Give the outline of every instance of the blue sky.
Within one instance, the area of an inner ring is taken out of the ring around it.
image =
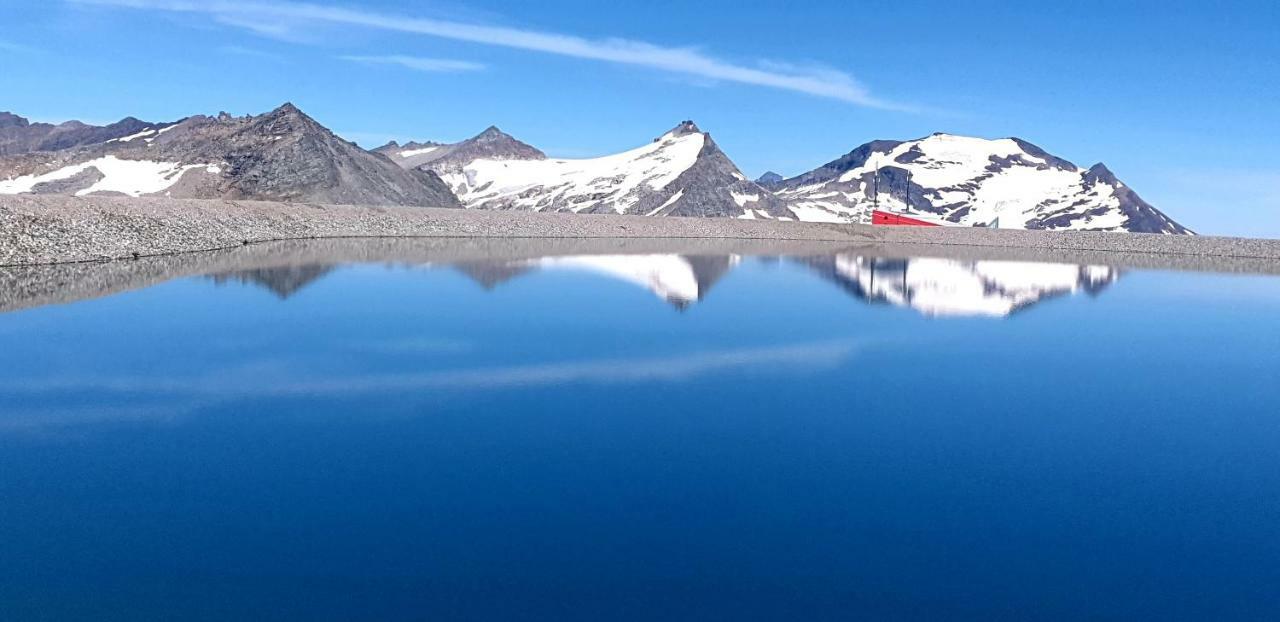
[[[290,100],[337,132],[370,148],[391,138],[452,141],[471,136],[492,123],[553,155],[578,158],[639,146],[684,119],[695,119],[750,176],[772,169],[789,176],[816,167],[873,138],[915,138],[937,131],[992,137],[1018,136],[1083,166],[1102,160],[1146,199],[1186,225],[1207,233],[1280,237],[1280,2],[1175,2],[969,3],[812,1],[804,3],[543,0],[535,3],[457,0],[447,2],[202,0],[7,0],[0,35],[0,107],[38,120],[109,122],[130,114],[148,120],[170,120],[197,113],[260,113]]]

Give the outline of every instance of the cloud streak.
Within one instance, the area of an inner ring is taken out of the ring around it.
[[[340,56],[340,60],[366,64],[378,64],[399,66],[416,71],[434,73],[455,73],[481,71],[487,68],[484,64],[468,61],[395,55],[377,56]]]
[[[470,369],[450,369],[406,374],[362,374],[319,377],[299,377],[282,370],[256,367],[231,373],[218,373],[194,378],[138,377],[74,377],[0,381],[0,396],[29,395],[81,391],[147,395],[173,394],[221,398],[244,397],[340,396],[401,391],[434,390],[479,390],[581,383],[606,384],[683,381],[714,372],[746,368],[807,369],[836,366],[855,354],[861,344],[850,339],[823,342],[702,352],[669,356],[558,362]]]
[[[472,24],[438,19],[405,17],[360,10],[296,2],[270,3],[248,0],[68,0],[76,4],[204,14],[218,21],[270,36],[282,37],[288,25],[329,24],[419,35],[652,69],[679,75],[776,89],[836,100],[864,107],[900,111],[916,111],[914,107],[888,101],[872,95],[867,88],[845,72],[823,68],[809,68],[774,62],[751,66],[722,60],[690,47],[670,47],[621,38],[589,39],[571,35],[499,26]]]

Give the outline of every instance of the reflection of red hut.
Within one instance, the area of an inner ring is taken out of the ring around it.
[[[904,226],[922,226],[931,227],[942,226],[942,223],[930,221],[913,215],[909,216],[894,212],[878,209],[873,211],[872,216],[872,225],[879,225]]]

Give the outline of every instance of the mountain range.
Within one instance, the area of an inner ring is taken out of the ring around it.
[[[706,132],[687,120],[647,143],[617,154],[585,159],[556,159],[494,127],[461,142],[392,142],[369,151],[343,139],[289,103],[259,116],[201,115],[167,123],[150,123],[130,117],[103,127],[73,121],[57,125],[34,123],[11,113],[0,113],[0,194],[34,193],[244,199],[394,206],[460,207],[481,209],[846,222],[867,222],[873,208],[905,212],[948,225],[1031,229],[1123,231],[1171,234],[1192,233],[1140,198],[1100,162],[1086,170],[1017,138],[991,140],[938,133],[912,141],[873,141],[808,172],[789,178],[770,172],[753,181],[747,178]]]

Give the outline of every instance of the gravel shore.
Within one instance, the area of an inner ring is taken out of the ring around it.
[[[948,247],[980,247],[1006,254],[1114,253],[1132,256],[1157,255],[1245,260],[1257,270],[1280,264],[1280,240],[1111,233],[1022,231],[958,228],[876,227],[860,225],[739,220],[711,218],[654,218],[607,215],[545,214],[523,212],[325,205],[215,200],[138,199],[119,197],[69,197],[21,195],[0,197],[0,265],[30,265],[131,258],[235,247],[264,241],[331,238],[510,238],[764,240],[795,242],[839,242],[853,246]]]

